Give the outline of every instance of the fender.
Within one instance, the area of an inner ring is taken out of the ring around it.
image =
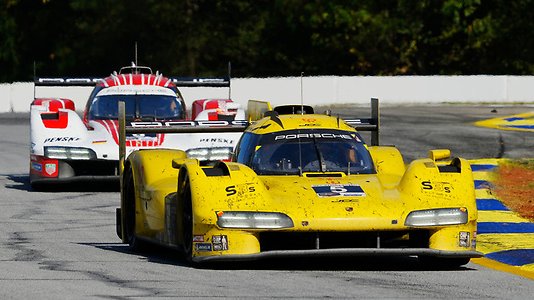
[[[382,174],[389,174],[398,176],[402,176],[405,172],[405,166],[402,155],[396,147],[392,146],[369,146],[368,149],[370,153],[374,163],[377,173]]]
[[[217,226],[218,213],[225,211],[273,211],[264,205],[269,202],[270,196],[264,185],[253,171],[246,166],[238,163],[222,162],[212,167],[202,167],[187,160],[175,161],[175,167],[180,167],[180,173],[187,172],[189,178],[193,224],[193,242],[206,241],[225,232]],[[258,235],[236,229],[224,234],[235,243],[225,253],[236,254],[244,254],[257,253],[259,249]],[[202,252],[197,249],[193,249],[193,256],[200,256],[207,254]],[[182,239],[183,235],[178,233],[178,239]],[[178,244],[183,244],[183,240],[178,240]],[[182,230],[179,223],[178,230]],[[179,181],[178,186],[182,186]],[[177,210],[177,214],[182,213]]]
[[[190,186],[192,193],[192,203],[195,213],[194,217],[206,220],[210,223],[216,224],[217,220],[216,212],[224,210],[237,210],[244,209],[249,210],[256,199],[264,199],[269,196],[263,184],[253,170],[243,164],[231,162],[220,162],[216,165],[212,167],[203,167],[189,162],[181,163],[175,159],[175,167],[181,167],[180,172],[184,171],[188,173],[190,182]]]
[[[135,190],[136,212],[137,216],[136,231],[140,236],[152,236],[154,232],[162,231],[165,225],[165,198],[169,195],[176,193],[177,186],[178,170],[172,167],[172,159],[182,159],[186,157],[186,153],[180,150],[162,149],[144,149],[132,152],[129,156],[127,160],[133,174]]]
[[[428,206],[430,202],[435,207],[466,207],[469,213],[468,218],[470,222],[476,222],[478,215],[476,205],[476,201],[473,176],[471,168],[468,162],[464,159],[454,158],[449,165],[439,165],[434,161],[430,159],[421,159],[413,161],[409,166],[399,185],[399,190],[407,201],[413,201],[415,207],[420,206],[426,209],[433,208]],[[451,172],[446,168],[456,164],[459,168],[459,172]]]
[[[468,216],[467,223],[453,226],[435,226],[433,230],[429,231],[429,247],[436,250],[453,251],[465,250],[465,246],[475,249],[475,242],[478,213],[476,205],[474,183],[471,167],[467,161],[463,159],[455,158],[448,164],[437,163],[432,159],[421,159],[413,161],[409,166],[399,185],[399,189],[404,200],[412,203],[412,210],[426,210],[434,208],[467,208]],[[464,246],[459,241],[461,234],[470,241]]]
[[[53,145],[58,145],[71,146],[74,144],[83,144],[87,139],[87,129],[80,117],[76,112],[70,109],[60,108],[55,112],[48,111],[46,107],[41,105],[32,105],[30,112],[30,124],[31,154],[40,155],[44,155],[44,146]]]

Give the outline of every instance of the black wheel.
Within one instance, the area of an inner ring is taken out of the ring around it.
[[[470,258],[453,258],[435,257],[423,256],[419,256],[418,259],[425,267],[435,269],[456,269],[470,262]]]
[[[125,200],[124,215],[125,218],[124,223],[124,233],[128,244],[130,249],[135,251],[142,250],[144,245],[142,241],[137,238],[135,230],[136,218],[136,212],[135,189],[133,175],[131,169],[125,170],[124,185],[125,190],[124,193]]]
[[[179,204],[182,208],[182,243],[182,250],[187,261],[191,263],[192,261],[193,235],[193,219],[191,197],[191,192],[190,188],[189,177],[185,169],[181,169],[178,184],[178,198]]]

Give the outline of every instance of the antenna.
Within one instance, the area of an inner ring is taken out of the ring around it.
[[[299,176],[302,177],[303,175],[302,158],[302,154],[301,143],[300,138],[298,138],[299,154],[299,168],[298,166],[299,172]],[[300,129],[299,131],[299,136],[300,134]]]
[[[36,62],[34,59],[33,65],[34,81],[35,81],[36,75]],[[36,97],[36,90],[35,83],[34,84],[33,98],[35,99]]]
[[[303,174],[302,159],[302,154],[301,143],[300,138],[298,138],[299,152],[299,174],[302,178]],[[300,88],[301,104],[301,115],[305,114],[304,113],[303,100],[303,78],[304,72],[301,72]],[[299,136],[300,134],[300,129],[299,131]]]
[[[304,72],[301,72],[300,88],[301,104],[301,115],[305,114],[304,113],[303,96],[303,80]]]
[[[138,47],[137,42],[136,40],[134,48],[135,54],[134,53],[135,57],[135,64],[137,67],[138,63]]]
[[[229,60],[228,65],[228,80],[229,84],[228,99],[231,99],[231,63]]]

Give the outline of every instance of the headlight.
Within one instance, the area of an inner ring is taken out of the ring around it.
[[[468,219],[468,213],[466,208],[445,208],[441,209],[434,209],[428,210],[412,211],[407,217],[405,223],[406,226],[427,226],[450,225],[463,224],[467,223]]]
[[[44,153],[45,157],[56,159],[64,159],[81,160],[85,160],[96,159],[96,154],[93,150],[85,148],[61,147],[57,147],[44,147]]]
[[[232,152],[232,147],[218,147],[216,148],[200,148],[190,149],[186,151],[188,157],[196,159],[203,161],[209,161],[228,160],[231,158]]]
[[[230,212],[217,212],[218,222],[217,220],[217,225],[222,228],[236,228],[259,229],[273,229],[290,228],[294,226],[293,221],[286,215],[282,213],[272,212],[237,212],[234,211]]]

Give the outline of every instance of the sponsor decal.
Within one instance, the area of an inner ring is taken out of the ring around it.
[[[359,199],[336,199],[331,201],[333,203],[350,203],[359,202]]]
[[[233,184],[232,186],[229,186],[225,188],[226,193],[227,192],[226,196],[231,196],[236,194],[237,192],[236,188]]]
[[[210,243],[195,243],[195,250],[200,252],[203,251],[212,251],[212,244]]]
[[[51,138],[46,138],[44,141],[44,143],[64,142],[75,142],[80,140],[80,138],[78,137],[49,137]]]
[[[33,170],[37,171],[38,172],[42,172],[42,165],[40,163],[32,162],[31,166]]]
[[[320,197],[336,197],[361,196],[365,196],[365,192],[363,190],[359,185],[353,184],[326,184],[322,185],[313,185],[312,187],[316,193]]]
[[[213,251],[223,251],[228,250],[228,239],[226,235],[215,235],[217,236],[212,236]]]
[[[470,246],[470,234],[469,232],[465,232],[461,231],[460,233],[459,231],[459,246],[462,247],[466,247],[466,248]]]
[[[422,188],[423,190],[427,190],[428,191],[433,190],[437,192],[443,193],[447,193],[447,194],[451,193],[452,189],[452,185],[448,182],[436,182],[432,183],[431,181],[423,181],[421,182]]]
[[[202,235],[194,235],[193,238],[193,242],[204,242],[204,236]]]
[[[422,184],[422,189],[427,190],[432,190],[433,188],[433,187],[430,181],[424,181],[420,184]]]
[[[57,169],[57,167],[55,163],[48,163],[46,164],[45,165],[45,172],[49,175],[51,175],[55,173]]]
[[[230,139],[224,138],[203,138],[198,141],[201,143],[222,143],[230,145],[234,144],[235,141]]]
[[[344,139],[351,140],[352,138],[350,135],[346,134],[323,133],[301,133],[299,134],[293,134],[281,135],[275,136],[275,140],[289,140],[305,138],[314,138],[333,139]]]
[[[242,195],[247,192],[250,193],[256,192],[255,191],[255,185],[241,184],[239,185],[234,185],[228,186],[225,188],[226,194],[227,197],[235,195],[235,194]]]

